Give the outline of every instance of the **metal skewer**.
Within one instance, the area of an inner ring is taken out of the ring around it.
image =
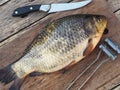
[[[98,69],[106,62],[110,60],[110,58],[108,58],[106,59],[99,64],[96,68],[91,74],[84,82],[78,89],[78,90],[82,90],[81,89],[91,78]]]
[[[99,47],[108,57],[108,58],[102,61],[95,69],[91,74],[82,84],[78,89],[79,90],[81,90],[84,85],[89,81],[87,80],[91,80],[90,79],[99,68],[105,63],[111,59],[114,60],[118,57],[117,56],[114,52],[113,54],[113,51],[110,50],[105,44],[101,44]],[[64,90],[69,90],[72,86],[85,72],[94,64],[98,61],[101,54],[101,51],[100,51],[97,57],[84,71],[74,79],[74,81]],[[112,49],[118,53],[116,54],[120,54],[119,50],[120,52],[120,48],[116,43],[112,42],[112,39],[111,41],[108,37],[107,40],[106,38],[104,42],[106,42]]]
[[[92,65],[96,63],[99,58],[101,54],[101,51],[100,51],[96,59],[84,70],[83,71],[83,72],[78,75],[72,82],[65,90],[69,90],[76,81],[89,69]]]

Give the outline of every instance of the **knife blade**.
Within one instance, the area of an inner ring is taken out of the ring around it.
[[[60,3],[45,5],[38,4],[36,5],[32,5],[16,8],[18,9],[15,9],[12,15],[13,16],[15,17],[20,16],[25,16],[32,12],[38,11],[42,11],[47,13],[51,13],[65,11],[76,9],[83,7],[93,1],[91,0],[84,0],[84,1],[69,3]]]

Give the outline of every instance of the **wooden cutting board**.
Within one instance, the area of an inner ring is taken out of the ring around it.
[[[0,12],[5,11],[5,12],[0,15],[0,20],[2,21],[0,29],[0,57],[0,68],[2,68],[17,60],[23,53],[25,49],[30,43],[42,28],[49,22],[61,17],[73,14],[98,14],[105,15],[108,19],[108,23],[107,27],[109,31],[108,35],[104,35],[101,41],[101,43],[104,38],[108,37],[115,41],[120,45],[120,23],[111,10],[108,3],[104,0],[95,0],[90,4],[80,9],[64,12],[49,14],[48,14],[41,12],[42,13],[37,12],[29,15],[28,17],[22,18],[15,18],[11,17],[11,13],[15,8],[16,7],[21,6],[25,4],[34,4],[39,3],[64,2],[69,2],[72,0],[51,0],[51,2],[48,0],[38,0],[31,2],[27,3],[27,0],[25,0],[17,2],[19,0],[8,1],[7,5],[4,5],[0,7],[1,11]],[[65,89],[79,74],[80,73],[94,60],[97,55],[99,51],[98,47],[96,47],[96,49],[87,57],[83,60],[72,67],[64,74],[57,72],[49,74],[36,77],[31,77],[33,78],[28,77],[21,89],[22,90],[65,90]],[[110,61],[104,64],[92,77],[82,89],[85,90],[108,90],[114,86],[112,80],[114,80],[118,77],[120,76],[120,60],[119,62],[120,54],[117,59],[114,61]],[[81,85],[85,78],[89,76],[89,74],[93,71],[100,61],[106,58],[106,55],[103,54],[99,61],[88,70],[90,71],[86,73],[79,79],[76,82],[71,88],[70,90],[77,90],[77,88]],[[0,90],[7,90],[10,86],[12,83],[11,84],[4,86],[0,83]],[[120,80],[116,80],[118,84]],[[10,8],[8,9],[9,6],[11,6],[11,10]],[[76,1],[78,0],[73,0]]]

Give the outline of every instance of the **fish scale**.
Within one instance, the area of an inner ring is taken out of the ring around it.
[[[84,14],[82,15],[72,15],[61,18],[54,21],[49,24],[42,30],[40,32],[37,37],[36,37],[32,43],[26,50],[26,52],[24,56],[20,58],[17,62],[14,63],[9,66],[9,70],[4,69],[7,71],[8,71],[7,77],[9,77],[8,80],[10,83],[10,80],[15,80],[13,79],[17,78],[18,82],[24,78],[31,73],[36,71],[42,73],[49,73],[57,71],[70,66],[78,62],[91,53],[98,43],[101,38],[104,31],[106,27],[107,21],[105,16],[99,15],[88,15]],[[0,81],[6,80],[4,75],[2,78],[0,76]],[[6,72],[1,70],[0,71],[0,75],[5,73],[1,73],[2,71]],[[13,76],[14,74],[14,78]]]
[[[96,26],[92,25],[94,26],[90,26],[95,23],[91,23],[94,22],[93,17],[90,18],[89,16],[81,16],[78,15],[74,16],[70,16],[63,18],[60,19],[46,26],[41,32],[33,43],[31,48],[27,54],[23,57],[23,65],[25,64],[24,59],[27,60],[28,60],[33,63],[36,63],[34,64],[35,70],[37,67],[37,71],[41,72],[45,73],[44,72],[48,73],[49,72],[53,72],[63,68],[67,65],[69,65],[74,59],[77,62],[84,57],[83,54],[83,53],[85,50],[87,48],[89,39],[91,39],[94,34],[95,31],[92,31],[91,28],[95,29],[94,27]],[[33,58],[29,60],[29,56],[30,58],[32,53]],[[17,68],[14,64],[13,67],[14,69]],[[83,25],[87,25],[87,24],[89,25],[85,27],[87,28],[83,28],[86,26]],[[78,49],[81,48],[81,50]],[[79,56],[81,57],[78,57]],[[21,59],[22,61],[22,58]],[[29,65],[28,66],[29,68]]]

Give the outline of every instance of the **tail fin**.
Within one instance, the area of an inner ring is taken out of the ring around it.
[[[0,81],[5,84],[7,84],[14,80],[15,78],[16,80],[16,75],[14,71],[12,70],[10,66],[9,66],[7,67],[6,67],[0,70]]]
[[[9,90],[20,90],[20,88],[24,80],[25,79],[22,79],[18,78],[16,74],[9,65],[8,67],[6,67],[2,69],[0,69],[0,81],[5,84],[7,84],[14,80],[14,82],[12,86],[11,86]]]

